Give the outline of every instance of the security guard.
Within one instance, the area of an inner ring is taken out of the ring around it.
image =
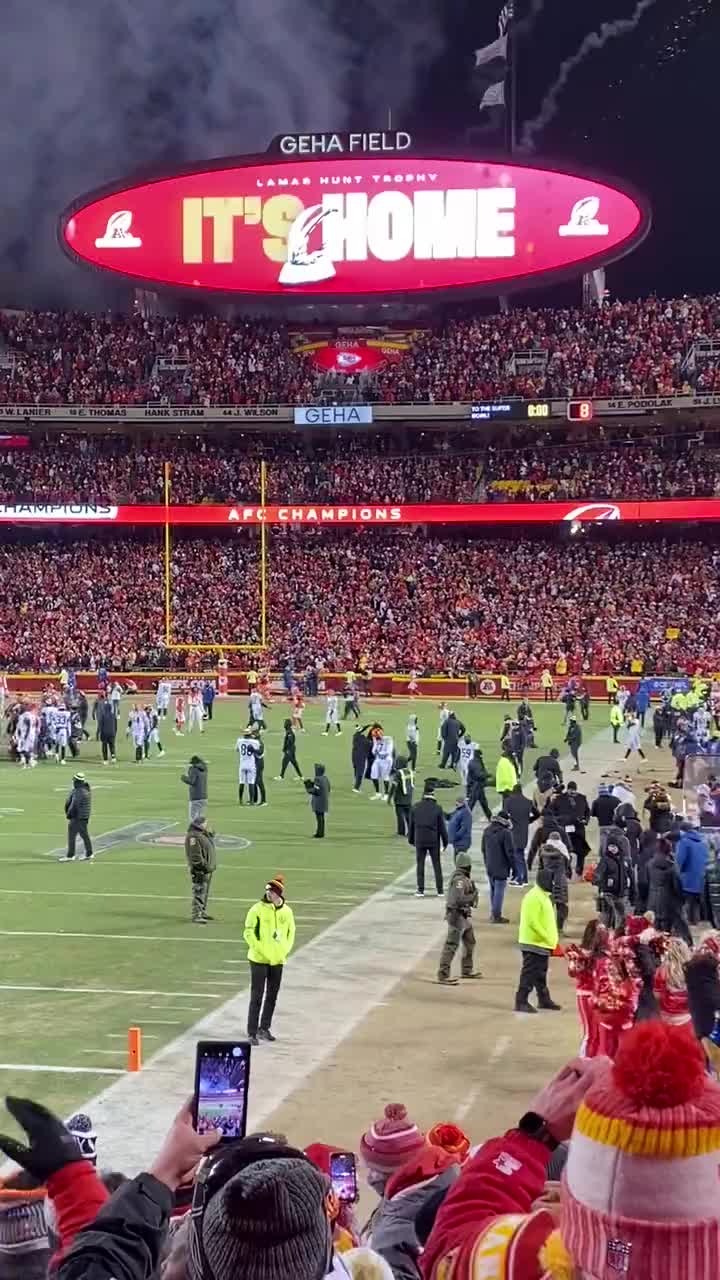
[[[414,773],[405,755],[399,755],[396,759],[391,775],[389,792],[387,797],[388,803],[393,803],[395,808],[397,829],[397,836],[405,836],[409,830],[414,788]]]
[[[462,942],[461,974],[464,979],[482,979],[482,972],[473,969],[474,952],[476,941],[472,924],[472,909],[478,905],[478,890],[471,876],[472,863],[469,853],[461,852],[455,858],[455,869],[450,880],[447,894],[446,917],[448,925],[448,934],[440,958],[438,974],[438,982],[444,985],[456,985],[458,980],[450,976],[451,965],[458,948]]]
[[[207,829],[207,820],[203,817],[197,817],[189,826],[185,840],[185,850],[191,876],[192,888],[192,922],[198,924],[206,924],[213,919],[206,911],[212,875],[216,868],[216,856],[214,834]]]

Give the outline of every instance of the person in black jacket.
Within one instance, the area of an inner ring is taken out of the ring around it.
[[[267,805],[265,784],[264,783],[265,749],[261,736],[260,728],[256,728],[253,732],[253,736],[257,739],[259,748],[255,755],[256,776],[254,785],[250,789],[250,800],[251,804],[256,804],[260,807],[264,807]]]
[[[648,865],[657,850],[658,836],[651,830],[641,832],[637,853],[634,860],[635,866],[636,909],[638,915],[644,915],[648,908],[649,880]]]
[[[443,747],[442,756],[440,763],[440,768],[452,767],[456,769],[459,758],[459,742],[465,731],[465,726],[456,718],[455,713],[451,711],[441,730],[441,735]]]
[[[579,751],[582,741],[582,730],[579,723],[574,715],[570,715],[565,739],[574,762],[573,767],[574,771],[580,771]]]
[[[85,848],[85,860],[91,860],[94,855],[88,828],[92,805],[90,785],[81,772],[73,776],[73,788],[65,802],[65,813],[68,823],[68,846],[67,855],[58,860],[66,863],[75,859],[76,841],[79,835]]]
[[[493,817],[482,836],[482,851],[490,886],[491,906],[491,924],[506,924],[510,921],[502,915],[502,910],[508,877],[512,874],[515,864],[511,818],[503,811]]]
[[[719,940],[717,935],[711,934],[703,940],[685,967],[685,974],[689,1009],[696,1037],[700,1040],[710,1036],[714,1026],[716,1013],[720,1011],[720,981],[718,944]]]
[[[416,896],[423,897],[425,890],[425,859],[429,856],[432,864],[438,896],[443,896],[444,892],[440,850],[447,848],[448,842],[447,828],[443,811],[434,797],[434,782],[426,780],[423,791],[423,797],[411,810],[408,834],[408,842],[415,847],[416,855],[417,887]]]
[[[658,835],[664,835],[672,829],[674,815],[671,802],[666,789],[654,782],[648,789],[647,797],[642,808],[649,814],[649,827]]]
[[[485,817],[489,822],[491,818],[491,813],[486,796],[485,788],[492,780],[485,766],[481,748],[476,748],[468,766],[466,778],[466,793],[471,813],[478,802]]]
[[[302,779],[302,774],[297,761],[296,754],[296,736],[292,726],[292,720],[287,718],[284,722],[284,736],[282,750],[281,773],[273,780],[278,781],[282,781],[288,766],[292,766],[297,776]]]
[[[101,744],[103,763],[107,764],[111,761],[116,764],[116,746],[117,722],[112,705],[104,693],[100,693],[93,709],[93,715],[96,721],[97,735]]]
[[[368,735],[368,726],[366,725],[355,729],[351,742],[351,761],[354,778],[353,792],[360,794],[363,780],[366,775],[368,763],[370,759],[372,746],[371,740]]]
[[[504,811],[510,818],[512,826],[512,839],[514,854],[514,867],[510,880],[510,884],[525,885],[529,882],[525,854],[529,837],[529,825],[540,817],[533,802],[525,795],[519,782],[505,798]]]
[[[414,774],[406,756],[401,755],[396,758],[390,778],[390,788],[386,802],[394,804],[396,817],[396,832],[398,836],[405,836],[409,830],[414,788]]]
[[[692,947],[692,937],[684,916],[682,887],[678,870],[669,841],[664,837],[659,837],[657,843],[657,850],[648,863],[648,878],[649,882],[648,909],[655,914],[655,927],[661,932],[669,933],[676,932]]]
[[[617,796],[613,795],[610,786],[606,784],[600,784],[598,795],[593,802],[590,812],[591,816],[597,819],[599,834],[599,850],[602,854],[608,829],[613,825],[614,813],[620,802]]]
[[[662,745],[665,735],[669,732],[669,728],[667,714],[664,706],[660,706],[655,709],[653,713],[653,728],[655,739],[655,747],[659,749]]]
[[[585,860],[590,848],[586,838],[586,828],[590,818],[590,811],[586,796],[578,791],[576,782],[572,781],[567,784],[565,791],[556,791],[550,800],[550,810],[556,818],[565,835],[571,851],[575,854],[577,878],[582,878]]]
[[[611,930],[624,925],[625,915],[625,902],[628,890],[627,864],[618,838],[610,833],[607,839],[594,875],[594,882],[600,894],[600,913],[604,921]]]
[[[710,852],[710,857],[706,870],[706,892],[708,917],[716,931],[720,926],[720,861],[717,848],[712,845]]]
[[[560,754],[558,748],[553,748],[548,755],[538,756],[533,767],[535,776],[539,783],[540,779],[545,775],[550,775],[558,785],[562,785],[563,781],[562,771],[559,758]]]
[[[527,858],[528,871],[532,870],[535,859],[542,845],[546,843],[550,835],[559,834],[570,853],[570,840],[563,826],[558,820],[550,807],[546,807],[540,816],[540,822],[534,832]]]

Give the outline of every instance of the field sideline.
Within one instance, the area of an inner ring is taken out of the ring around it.
[[[298,924],[298,947],[311,940],[410,868],[413,859],[406,843],[394,837],[393,815],[382,805],[352,794],[349,762],[352,722],[338,738],[322,738],[323,705],[310,706],[297,754],[306,777],[317,760],[325,762],[333,788],[326,841],[310,841],[313,820],[300,782],[275,783],[285,706],[275,702],[268,714],[266,777],[269,803],[267,809],[238,808],[234,741],[246,715],[244,698],[220,703],[204,737],[181,738],[165,733],[166,758],[135,766],[124,732],[125,702],[117,767],[102,768],[96,742],[84,743],[80,765],[94,786],[93,837],[107,833],[106,847],[89,866],[56,863],[66,835],[62,804],[74,770],[48,761],[31,772],[3,763],[3,805],[0,809],[0,872],[3,1035],[0,1068],[1,1092],[35,1096],[64,1114],[108,1084],[111,1074],[124,1070],[127,1027],[141,1025],[148,1057],[228,1001],[246,982],[245,950],[241,935],[246,909],[261,895],[267,875],[283,871]],[[228,845],[219,848],[210,909],[216,920],[204,930],[190,924],[188,880],[181,843],[153,843],[180,840],[186,825],[187,793],[178,776],[194,750],[209,761],[211,824]],[[418,780],[435,771],[436,702],[366,703],[363,722],[378,718],[402,746],[409,711],[417,712],[422,728]],[[503,707],[495,701],[452,704],[483,749],[489,767],[495,768]],[[561,707],[535,707],[540,748],[562,747]],[[604,708],[596,704],[589,732],[605,724]],[[458,789],[439,793],[448,810]],[[534,753],[529,753],[524,776],[529,777]],[[278,1027],[281,1035],[283,1007],[281,996]]]

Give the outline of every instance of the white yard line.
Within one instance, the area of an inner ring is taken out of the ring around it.
[[[105,994],[135,996],[166,996],[174,998],[179,997],[217,999],[217,993],[152,990],[76,987],[17,984],[11,984],[1,983],[0,991],[27,991],[47,993],[101,995]]]
[[[119,1076],[123,1076],[127,1073],[121,1068],[80,1066],[61,1066],[15,1063],[0,1063],[0,1071],[9,1071],[23,1073],[32,1073],[43,1072],[63,1074],[93,1074]]]
[[[191,893],[171,895],[164,893],[149,894],[76,890],[21,889],[0,887],[0,895],[58,897],[81,897],[86,898],[146,900],[189,901]],[[259,900],[257,895],[250,897],[231,897],[219,896],[211,893],[212,902],[219,902],[243,905],[251,905]],[[327,901],[333,905],[355,905],[357,898],[338,897],[323,895],[322,901]],[[292,906],[318,906],[318,899],[306,900],[292,898]]]
[[[107,1033],[107,1038],[112,1038],[121,1040],[127,1043],[127,1032],[125,1033]],[[143,1040],[152,1039],[156,1040],[160,1038],[158,1035],[150,1034],[145,1034],[143,1031]],[[111,1052],[121,1052],[124,1050],[116,1049]],[[106,1050],[105,1052],[110,1052]]]
[[[36,938],[60,938],[82,940],[128,940],[140,942],[190,943],[197,942],[238,946],[239,937],[225,938],[212,937],[204,931],[200,934],[189,934],[185,936],[147,935],[126,935],[61,931],[24,931],[0,930],[0,936]],[[303,924],[303,919],[312,920],[316,918],[298,916],[296,923]],[[328,917],[317,917],[323,921]]]
[[[333,1053],[363,1020],[423,958],[428,950],[439,944],[446,929],[442,904],[436,899],[416,900],[411,893],[415,878],[414,868],[376,893],[301,947],[287,964],[279,1000],[277,1020],[278,1043],[255,1051],[255,1085],[250,1088],[250,1128],[260,1128],[264,1120]],[[103,1149],[110,1164],[129,1172],[145,1166],[157,1151],[174,1114],[192,1087],[195,1045],[198,1038],[221,1039],[237,1035],[245,1025],[248,992],[244,989],[148,1059],[149,1070],[116,1082],[87,1104],[103,1137]],[[323,1021],[322,1035],[317,1034],[318,1000],[333,1014]]]

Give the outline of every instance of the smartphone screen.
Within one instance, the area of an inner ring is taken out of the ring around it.
[[[347,1152],[337,1152],[330,1155],[330,1174],[333,1190],[340,1201],[354,1203],[357,1199],[357,1183],[356,1160],[354,1154]]]
[[[201,1134],[218,1129],[222,1135],[222,1142],[230,1142],[246,1136],[246,1129],[251,1045],[247,1042],[202,1041],[197,1044],[194,1103],[194,1122],[197,1132]]]

